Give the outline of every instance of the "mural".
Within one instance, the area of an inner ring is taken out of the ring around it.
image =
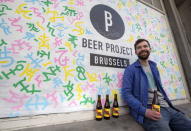
[[[94,62],[98,61],[102,64],[108,65],[107,55],[111,57],[115,65],[123,66],[121,60],[126,59],[123,64],[133,63],[136,59],[133,47],[134,41],[138,38],[146,38],[151,42],[152,50],[151,58],[157,62],[162,78],[164,88],[171,99],[179,99],[186,98],[185,89],[173,46],[174,44],[164,15],[144,5],[133,0],[40,0],[0,0],[0,106],[1,110],[0,115],[1,118],[8,117],[27,116],[41,114],[57,113],[84,110],[94,110],[98,94],[102,94],[102,103],[106,94],[110,94],[110,100],[113,100],[113,94],[116,93],[121,97],[121,85],[124,68],[120,68],[90,65],[90,54],[99,54],[100,56],[94,58]],[[125,26],[125,33],[121,38],[114,40],[108,39],[99,34],[94,28],[90,20],[90,11],[96,4],[101,4],[106,5],[114,9],[119,14],[123,21]],[[122,99],[119,100],[120,105],[123,105]]]

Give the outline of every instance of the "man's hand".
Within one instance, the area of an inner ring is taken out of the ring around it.
[[[145,117],[146,117],[153,120],[159,120],[161,117],[160,112],[154,111],[150,109],[146,109]]]

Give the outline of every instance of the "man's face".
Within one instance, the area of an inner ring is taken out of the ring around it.
[[[136,48],[135,52],[139,59],[144,60],[148,59],[149,55],[150,55],[151,49],[146,41],[143,41],[139,43],[136,47]]]

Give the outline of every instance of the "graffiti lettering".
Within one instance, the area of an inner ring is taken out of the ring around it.
[[[29,42],[24,41],[22,39],[18,40],[14,40],[14,43],[10,44],[13,46],[11,48],[7,48],[12,51],[12,53],[16,54],[20,53],[20,51],[25,49],[25,47],[26,47],[28,51],[32,49],[32,47]],[[17,48],[19,49],[16,49]],[[16,51],[17,50],[19,51]]]
[[[61,51],[56,51],[56,53],[61,53],[59,57],[54,59],[54,62],[59,64],[61,66],[66,66],[68,61],[69,61],[68,57],[63,55],[65,55],[66,52],[67,54],[67,51],[65,50],[59,50]]]
[[[56,76],[56,72],[61,72],[60,69],[60,67],[56,65],[55,67],[52,66],[47,68],[51,71],[49,72],[42,72],[42,73],[45,77],[46,79],[43,81],[48,81],[52,80],[48,77],[51,75]]]
[[[0,27],[6,35],[9,35],[11,33],[9,29],[9,25],[8,27],[7,23],[5,23],[4,19],[1,19],[0,26]]]
[[[64,94],[69,98],[67,99],[68,101],[71,100],[74,95],[73,91],[72,93],[74,83],[73,85],[73,82],[72,84],[70,80],[67,85],[63,86],[63,87],[67,89],[65,91],[64,89]]]
[[[40,30],[36,27],[35,26],[33,23],[25,23],[27,24],[29,29],[31,30],[29,31],[39,32]]]
[[[65,77],[64,75],[64,81],[67,81],[68,77],[70,76],[74,77],[74,74],[70,73],[76,70],[74,69],[68,69],[69,66],[65,66],[63,67],[64,73]]]
[[[39,109],[43,110],[50,104],[48,103],[46,98],[44,97],[40,97],[39,95],[35,95],[35,98],[31,98],[27,101],[25,105],[25,109],[31,111],[32,109],[37,110],[41,110]]]
[[[39,69],[34,69],[30,68],[30,64],[27,64],[25,68],[21,74],[18,76],[23,76],[24,75],[28,76],[28,78],[27,82],[30,82],[33,77],[35,74],[35,73],[39,71]]]
[[[72,16],[76,16],[77,14],[77,12],[76,11],[72,9],[67,6],[63,6],[64,8],[64,12],[61,12],[61,15]]]
[[[39,50],[41,51],[37,51],[37,56],[40,56],[41,59],[42,57],[47,56],[47,59],[50,59],[50,50],[48,53],[43,50]]]
[[[70,41],[73,45],[75,49],[77,45],[75,41],[79,39],[76,38],[78,37],[70,34],[69,33],[70,38],[67,40]]]
[[[5,15],[7,14],[3,12],[5,12],[5,10],[13,10],[6,5],[0,5],[0,16]]]
[[[14,62],[14,60],[12,56],[8,56],[8,54],[12,53],[11,52],[6,50],[8,49],[4,46],[4,50],[2,51],[0,48],[0,66],[3,67],[7,67],[11,66]]]
[[[76,70],[78,73],[78,79],[82,80],[86,80],[87,79],[85,75],[85,69],[83,67],[79,66],[76,68]]]
[[[23,92],[29,93],[33,94],[37,92],[41,92],[41,90],[35,90],[35,86],[36,85],[32,84],[32,89],[31,90],[27,89],[29,88],[29,85],[24,85],[24,83],[26,80],[25,76],[23,79],[18,82],[13,84],[13,85],[16,89],[19,85],[21,87],[20,91]]]
[[[85,105],[89,103],[92,104],[96,103],[95,102],[95,100],[94,100],[90,97],[86,97],[86,95],[83,95],[83,99],[85,100],[81,101],[80,100],[80,104],[85,104]]]
[[[105,79],[105,81],[109,86],[109,84],[112,80],[108,75],[108,74],[107,72],[103,79],[104,81]]]
[[[35,65],[32,67],[34,68],[41,68],[41,67],[40,63],[44,60],[41,59],[41,60],[37,58],[35,60],[33,57],[33,53],[29,54],[26,54],[28,55],[24,58],[27,58],[31,60],[31,64]]]

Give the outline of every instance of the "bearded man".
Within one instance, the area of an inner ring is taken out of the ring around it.
[[[135,54],[138,56],[138,60],[126,68],[124,73],[123,80],[122,94],[125,102],[126,102],[129,107],[130,111],[130,113],[139,124],[147,131],[191,131],[191,120],[187,117],[181,112],[173,106],[171,102],[167,96],[162,86],[159,71],[158,71],[156,63],[148,59],[151,52],[151,49],[149,41],[145,39],[139,39],[135,42],[134,46],[135,50]],[[151,109],[152,102],[154,95],[154,91],[157,91],[158,98],[160,105],[160,112]]]

